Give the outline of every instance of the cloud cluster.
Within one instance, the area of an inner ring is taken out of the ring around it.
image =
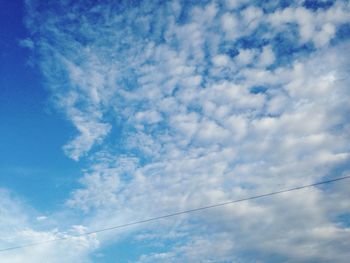
[[[45,243],[38,246],[30,246],[15,250],[2,251],[0,254],[0,262],[16,263],[25,262],[31,263],[43,261],[53,263],[65,261],[69,263],[78,262],[82,262],[87,263],[92,262],[88,256],[93,250],[98,248],[99,242],[94,235],[77,237],[73,237],[87,231],[83,226],[72,226],[71,229],[64,231],[57,229],[52,229],[51,225],[58,225],[52,222],[43,228],[43,223],[37,222],[33,219],[38,212],[24,204],[19,198],[10,193],[6,190],[0,188],[0,229],[1,233],[0,242],[1,249],[29,244],[62,238],[68,238],[67,240],[59,242]],[[43,216],[39,216],[36,221],[46,220],[47,218]]]
[[[233,199],[314,182],[326,177],[334,177],[347,174],[349,157],[349,66],[348,43],[337,35],[340,27],[349,24],[350,3],[336,0],[332,5],[314,10],[297,1],[289,6],[277,6],[270,1],[259,3],[244,1],[197,1],[174,1],[156,3],[151,1],[89,4],[69,1],[46,5],[27,0],[27,22],[42,71],[51,89],[55,104],[77,128],[78,135],[64,147],[66,154],[77,161],[86,155],[89,164],[81,181],[83,187],[71,193],[66,205],[84,212],[90,228],[96,228]],[[346,183],[328,187],[302,191],[273,198],[181,217],[149,226],[146,230],[132,228],[129,233],[136,235],[135,241],[149,242],[153,252],[140,255],[139,262],[330,262],[345,262],[350,255],[346,248],[350,245],[348,218],[350,206]],[[100,238],[106,242],[114,239],[112,233]],[[73,262],[84,262],[84,258]]]

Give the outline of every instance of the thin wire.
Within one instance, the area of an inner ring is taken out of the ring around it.
[[[350,175],[346,176],[328,180],[306,185],[296,187],[277,191],[259,195],[249,197],[235,200],[233,200],[206,206],[177,212],[147,219],[141,220],[119,225],[87,232],[77,235],[65,237],[57,238],[49,240],[43,241],[22,245],[5,248],[0,250],[0,252],[19,249],[27,247],[36,246],[43,244],[55,242],[65,240],[72,239],[78,237],[90,235],[103,232],[131,226],[146,223],[180,215],[214,208],[236,203],[257,199],[284,193],[317,186],[347,179],[350,179]]]

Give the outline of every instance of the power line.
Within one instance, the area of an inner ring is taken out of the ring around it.
[[[150,218],[142,220],[132,222],[110,227],[105,228],[83,233],[78,235],[71,236],[52,239],[23,245],[16,246],[0,249],[0,252],[19,249],[27,247],[36,246],[43,244],[66,240],[78,237],[91,235],[103,232],[131,226],[146,223],[180,215],[214,208],[228,205],[241,202],[262,198],[266,197],[294,191],[317,186],[347,179],[350,179],[350,175],[346,176],[328,180],[306,185],[296,187],[277,191],[259,195],[249,197],[235,200],[228,201],[211,205],[206,206],[177,212],[160,216]]]

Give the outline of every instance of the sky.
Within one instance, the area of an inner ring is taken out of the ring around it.
[[[350,2],[343,0],[250,1],[246,0],[160,1],[64,0],[54,1],[26,0],[0,1],[0,231],[0,249],[60,238],[67,240],[0,252],[0,262],[96,263],[199,262],[240,263],[273,262],[348,262],[350,242],[350,181],[345,181],[249,201],[106,232],[88,235],[81,235],[96,230],[176,212],[299,186],[349,175],[350,138]]]

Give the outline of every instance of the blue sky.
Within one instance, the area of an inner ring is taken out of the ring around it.
[[[0,248],[63,237],[72,237],[65,241],[0,254],[0,262],[77,262],[328,262],[348,262],[350,241],[349,234],[350,202],[347,182],[239,204],[135,227],[93,235],[76,237],[85,232],[173,212],[315,182],[349,174],[349,86],[350,4],[346,1],[250,1],[246,0],[206,1],[43,1],[1,1],[0,144]]]
[[[1,120],[1,147],[6,150],[1,151],[1,186],[11,189],[15,189],[17,193],[41,209],[50,210],[60,202],[58,197],[64,198],[64,191],[71,188],[79,173],[79,166],[62,155],[61,146],[73,133],[73,127],[58,114],[53,109],[48,103],[49,95],[41,79],[39,71],[34,68],[30,60],[30,52],[18,44],[28,34],[23,24],[24,14],[24,6],[22,1],[8,1],[1,4],[1,24],[3,25],[1,33],[1,91],[0,102],[1,112],[0,116]],[[42,194],[37,195],[38,191]]]

